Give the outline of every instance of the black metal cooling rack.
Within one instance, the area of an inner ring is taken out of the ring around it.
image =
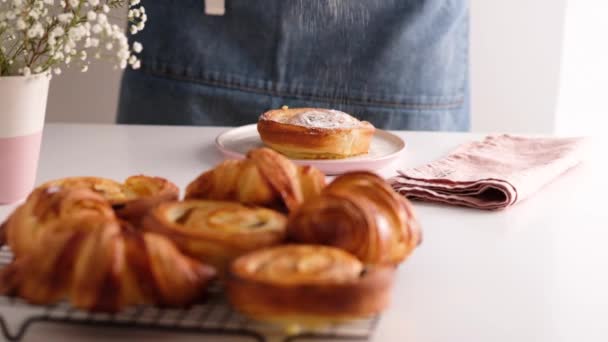
[[[194,333],[243,337],[255,341],[265,342],[269,336],[290,342],[302,339],[311,340],[317,339],[332,340],[369,340],[379,320],[379,316],[370,319],[355,321],[346,324],[334,325],[328,327],[286,335],[284,330],[280,327],[251,320],[234,311],[227,302],[220,288],[218,287],[210,290],[206,301],[186,309],[161,309],[151,306],[141,306],[130,308],[118,314],[90,313],[75,309],[65,302],[47,306],[33,306],[18,298],[0,296],[0,329],[6,340],[13,341],[21,340],[33,324],[42,322],[104,327],[154,329],[175,332]],[[4,246],[0,251],[0,269],[6,266],[12,259],[12,253]],[[16,319],[6,316],[17,311],[24,317]]]

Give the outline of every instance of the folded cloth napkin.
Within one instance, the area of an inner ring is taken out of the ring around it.
[[[527,198],[543,186],[582,161],[587,141],[586,138],[536,138],[505,135],[488,136],[482,141],[463,144],[448,156],[423,166],[403,171],[398,171],[399,175],[390,180],[394,189],[408,198],[459,205],[482,209],[503,209]]]

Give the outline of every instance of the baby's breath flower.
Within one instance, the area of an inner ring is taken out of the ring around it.
[[[140,32],[145,26],[147,16],[140,0],[0,0],[0,57],[0,76],[8,74],[34,74],[48,71],[57,75],[61,73],[60,65],[75,64],[83,71],[87,70],[89,57],[108,59],[113,62],[115,67],[125,69],[128,65],[135,70],[142,64],[136,55],[144,50],[140,42],[129,42],[123,28],[110,21],[114,18],[108,14],[112,7],[124,6],[128,8],[129,25],[127,29],[132,35]]]

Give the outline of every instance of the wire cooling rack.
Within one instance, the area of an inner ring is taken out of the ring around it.
[[[280,327],[251,320],[234,311],[227,302],[220,288],[216,287],[210,290],[206,300],[187,309],[161,309],[151,306],[139,306],[130,308],[118,314],[90,313],[75,309],[65,302],[47,306],[35,306],[17,298],[0,296],[0,328],[4,338],[10,341],[18,341],[22,339],[31,325],[42,322],[105,327],[154,329],[175,332],[194,333],[243,337],[255,341],[265,342],[270,337],[288,342],[301,339],[310,340],[318,339],[329,340],[369,340],[379,320],[379,316],[370,319],[355,321],[346,324],[334,325],[320,329],[300,332],[295,334],[285,335],[285,331]],[[10,263],[12,255],[8,248],[2,247],[0,251],[0,269]]]

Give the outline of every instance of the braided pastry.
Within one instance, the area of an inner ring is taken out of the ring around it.
[[[238,258],[232,265],[227,283],[227,294],[232,305],[241,312],[256,319],[276,322],[286,325],[296,324],[307,326],[335,323],[351,319],[367,317],[379,313],[388,305],[395,268],[390,266],[365,267],[357,258],[342,250],[332,247],[313,245],[285,245],[267,249],[259,250]]]
[[[172,239],[181,250],[187,254],[212,265],[221,273],[226,269],[229,263],[238,256],[254,250],[279,244],[285,239],[287,219],[282,214],[268,209],[245,206],[237,203],[231,202],[196,200],[187,200],[182,202],[164,203],[157,207],[143,221],[145,228],[150,231],[157,232]]]
[[[212,268],[181,254],[169,238],[153,233],[143,233],[132,228],[128,222],[117,220],[110,205],[101,195],[85,188],[60,188],[52,186],[36,189],[28,198],[10,217],[4,226],[8,244],[15,253],[15,258],[10,265],[0,271],[0,293],[17,295],[34,304],[50,304],[62,299],[69,299],[73,306],[84,310],[116,312],[129,305],[150,304],[178,306],[187,305],[200,297],[215,273]]]
[[[78,218],[90,216],[109,219],[115,219],[114,212],[105,199],[98,194],[84,188],[76,188],[69,191],[54,186],[42,187],[37,188],[28,196],[27,200],[10,215],[3,225],[3,234],[7,243],[16,257],[29,253],[40,245],[39,240],[41,235],[45,233],[45,228],[57,222],[72,218]]]
[[[64,188],[86,188],[94,191],[102,195],[112,206],[119,217],[137,223],[147,212],[151,208],[162,202],[177,200],[179,195],[179,190],[176,185],[165,179],[158,177],[153,177],[141,175],[128,177],[122,184],[113,180],[95,177],[73,177],[55,180],[45,183],[40,187],[47,187],[54,186]]]
[[[319,193],[325,185],[325,177],[318,169],[308,166],[298,166],[278,153],[268,148],[260,148],[249,151],[245,160],[226,160],[215,168],[202,174],[195,180],[187,186],[185,199],[233,200],[243,203],[290,211],[295,209],[305,200]]]
[[[383,179],[372,173],[366,172],[353,172],[338,177],[322,191],[321,195],[306,202],[290,215],[288,226],[288,236],[290,240],[301,243],[329,245],[343,249],[353,254],[366,264],[396,264],[403,261],[421,241],[421,231],[409,201],[396,193],[392,189]]]

